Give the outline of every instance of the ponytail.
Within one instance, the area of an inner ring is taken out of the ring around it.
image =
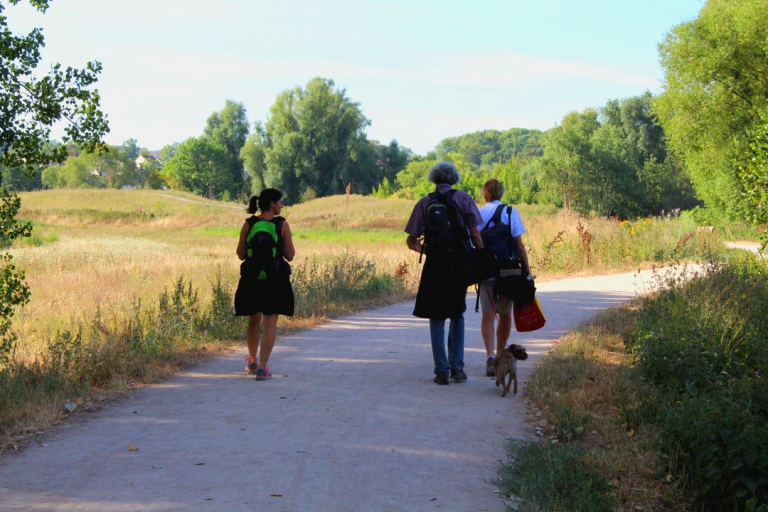
[[[252,196],[249,201],[249,204],[246,211],[251,214],[255,214],[259,210],[263,212],[269,209],[272,203],[278,201],[282,198],[283,194],[279,189],[269,188],[264,190],[257,196]]]

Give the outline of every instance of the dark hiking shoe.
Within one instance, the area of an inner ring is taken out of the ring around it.
[[[452,369],[450,373],[450,378],[456,382],[463,382],[468,380],[468,378],[466,374],[463,369]]]
[[[272,374],[270,372],[268,367],[266,368],[258,368],[256,374],[256,380],[267,380],[272,378]]]
[[[495,376],[494,357],[490,355],[487,359],[486,364],[486,376],[491,377]]]
[[[434,382],[439,385],[450,385],[448,373],[437,373],[434,378]]]

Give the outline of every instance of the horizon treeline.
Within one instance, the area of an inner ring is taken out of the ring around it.
[[[566,114],[557,126],[544,132],[533,129],[484,130],[441,140],[427,155],[416,155],[393,139],[388,145],[367,138],[365,130],[370,124],[361,107],[330,79],[318,78],[278,94],[267,119],[250,125],[243,104],[228,99],[223,109],[210,115],[201,136],[164,147],[156,156],[138,148],[136,139],[94,156],[70,147],[70,158],[63,165],[47,167],[35,176],[24,176],[18,170],[2,169],[4,185],[16,190],[68,187],[170,187],[220,199],[243,199],[267,186],[283,189],[287,204],[344,192],[348,183],[354,193],[414,199],[432,190],[427,178],[429,168],[439,160],[453,160],[463,176],[458,186],[480,200],[479,189],[488,177],[499,178],[506,186],[505,202],[553,204],[578,213],[630,218],[704,205],[703,215],[713,218],[746,219],[758,224],[768,222],[768,46],[768,0],[728,3],[708,1],[696,19],[673,27],[659,46],[664,78],[662,94],[655,96],[648,92]]]

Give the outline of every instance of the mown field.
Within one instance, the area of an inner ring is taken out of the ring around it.
[[[211,201],[185,193],[135,190],[73,190],[24,193],[19,217],[33,222],[33,236],[14,243],[10,250],[18,267],[24,270],[32,293],[31,302],[16,314],[13,329],[19,338],[9,363],[0,369],[0,430],[8,439],[29,425],[46,427],[60,415],[63,402],[117,387],[151,381],[199,356],[242,342],[243,319],[232,318],[231,298],[238,279],[239,262],[235,255],[238,234],[246,213],[241,205]],[[283,213],[293,229],[297,251],[292,278],[297,297],[297,316],[279,321],[282,330],[308,327],[330,316],[408,298],[414,295],[420,273],[418,255],[406,249],[403,229],[414,203],[410,201],[356,196],[335,196],[285,208]],[[725,252],[719,232],[698,231],[691,218],[668,217],[621,222],[615,219],[568,217],[554,208],[522,205],[519,210],[529,232],[523,236],[538,280],[565,275],[617,271],[682,259],[694,259]]]

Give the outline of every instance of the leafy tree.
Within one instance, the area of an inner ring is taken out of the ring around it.
[[[562,204],[567,212],[571,211],[575,206],[581,208],[584,203],[581,199],[585,192],[585,176],[590,173],[593,166],[590,142],[592,136],[599,126],[597,109],[587,109],[581,113],[573,112],[566,115],[560,125],[548,131],[543,140],[544,150],[544,159],[545,183],[560,194]]]
[[[626,218],[646,214],[657,213],[661,210],[694,206],[695,200],[677,159],[668,155],[663,130],[651,112],[652,97],[649,92],[639,96],[621,100],[612,100],[599,110],[588,109],[581,113],[573,112],[565,116],[561,125],[547,132],[544,139],[543,182],[550,191],[558,191],[567,210],[574,209],[582,213],[596,212],[601,215],[616,215]]]
[[[113,146],[105,146],[98,152],[84,152],[76,156],[68,158],[64,164],[50,166],[43,171],[42,182],[47,188],[79,188],[83,187],[104,188],[119,188],[125,185],[139,186],[143,184],[143,178],[136,167],[135,160]]]
[[[520,171],[523,164],[524,160],[514,157],[502,163],[494,165],[491,169],[490,175],[499,180],[505,186],[505,192],[502,201],[508,204],[513,204],[521,201],[523,195],[521,187],[521,180]]]
[[[163,165],[164,165],[174,156],[180,145],[177,141],[173,143],[165,146],[160,150],[158,157],[158,161]]]
[[[387,177],[384,177],[380,185],[373,190],[371,195],[375,197],[383,198],[387,198],[393,195],[395,191]]]
[[[697,193],[708,207],[733,217],[742,215],[749,206],[749,199],[742,193],[749,184],[740,182],[737,163],[749,152],[750,134],[756,132],[761,122],[761,113],[768,104],[768,0],[754,0],[733,2],[709,0],[696,19],[673,28],[660,45],[661,63],[665,73],[664,92],[654,103],[654,108],[668,136],[671,148],[680,155]]]
[[[206,196],[210,194],[214,197],[227,197],[234,187],[233,178],[230,173],[221,171],[229,168],[230,161],[224,147],[204,137],[188,139],[179,145],[178,149],[172,158],[166,164],[164,170],[172,186],[198,194]]]
[[[519,128],[512,128],[504,132],[496,130],[485,130],[445,139],[439,142],[435,149],[436,158],[443,159],[449,154],[461,154],[470,162],[477,166],[488,165],[505,162],[514,157],[533,157],[542,155],[541,140],[542,131]]]
[[[203,136],[224,147],[229,161],[227,169],[231,176],[232,187],[230,191],[233,196],[243,195],[249,191],[244,189],[246,183],[246,179],[241,151],[249,134],[249,122],[247,118],[246,110],[243,104],[232,100],[226,100],[224,108],[220,112],[215,112],[208,117]]]
[[[277,187],[284,190],[286,202],[296,201],[304,191],[311,188],[320,197],[344,192],[347,183],[351,183],[354,190],[369,190],[379,182],[380,175],[376,166],[376,155],[363,130],[371,123],[363,115],[359,104],[350,100],[343,89],[336,89],[332,79],[314,78],[304,88],[298,87],[280,93],[270,110],[270,118],[263,127],[257,123],[255,132],[247,141],[240,154],[246,162],[246,168],[252,177],[254,190],[262,186]]]
[[[399,145],[396,140],[392,140],[389,145],[383,145],[373,142],[375,149],[377,159],[376,164],[379,169],[380,176],[382,176],[389,181],[393,181],[398,172],[405,168],[412,155],[412,151]]]
[[[244,163],[244,167],[250,177],[252,190],[253,194],[259,194],[262,189],[267,188],[265,184],[265,174],[267,170],[265,159],[265,151],[268,143],[263,125],[258,120],[255,124],[253,133],[249,136],[240,152],[240,156]]]
[[[137,140],[132,138],[124,142],[118,149],[128,158],[135,159],[139,156],[140,152],[140,148]]]
[[[746,160],[739,163],[739,177],[745,189],[745,199],[747,203],[747,214],[749,219],[756,224],[768,225],[768,115],[764,115],[761,125],[753,132]],[[768,230],[763,229],[761,236],[764,251],[768,246]]]
[[[100,146],[103,135],[109,131],[106,119],[99,109],[99,96],[97,91],[87,89],[96,82],[101,66],[98,62],[89,62],[83,70],[54,64],[47,75],[35,77],[34,73],[41,59],[40,48],[45,45],[41,29],[35,29],[27,35],[15,35],[8,27],[4,4],[0,3],[0,106],[0,166],[30,172],[51,162],[62,162],[67,156],[67,147],[48,144],[51,126],[59,121],[66,121],[64,142],[71,141],[92,150]],[[24,281],[24,273],[15,269],[10,254],[1,254],[0,263],[0,364],[8,360],[16,338],[11,329],[12,318],[16,308],[29,302],[29,290]],[[4,190],[0,194],[0,239],[5,246],[18,237],[28,236],[31,232],[31,224],[18,222],[15,217],[20,207],[20,198]],[[30,4],[39,11],[45,12],[49,4],[48,0],[30,0]],[[11,4],[16,5],[20,0],[10,0]]]
[[[28,191],[37,190],[42,188],[41,173],[37,171],[31,172],[25,172],[19,168],[11,168],[0,166],[0,182],[8,191]]]

